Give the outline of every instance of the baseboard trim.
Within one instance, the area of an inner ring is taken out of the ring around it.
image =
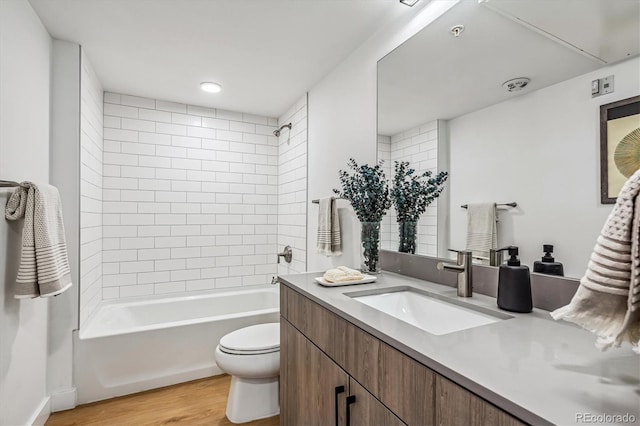
[[[58,392],[51,395],[51,412],[57,412],[72,409],[77,406],[77,391],[75,387],[64,391]]]
[[[33,413],[29,419],[26,424],[30,426],[44,426],[51,412],[51,398],[47,396],[41,402],[38,407]]]

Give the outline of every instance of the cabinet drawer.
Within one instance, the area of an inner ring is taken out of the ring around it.
[[[449,426],[473,426],[488,425],[495,426],[523,426],[524,424],[507,413],[489,403],[472,393],[439,375],[436,380],[436,420],[438,425]]]
[[[347,327],[347,339],[348,343],[346,371],[385,405],[390,409],[404,422],[410,425],[433,425],[435,421],[433,406],[435,387],[435,374],[426,367],[357,327],[349,323]]]
[[[346,338],[347,322],[341,318],[304,296],[290,289],[286,285],[281,285],[281,299],[285,299],[281,304],[281,314],[296,328],[307,337],[339,365],[345,369],[346,349]],[[283,304],[285,308],[285,314],[282,310]]]

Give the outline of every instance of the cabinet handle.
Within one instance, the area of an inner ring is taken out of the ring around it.
[[[356,397],[355,395],[351,395],[346,397],[346,426],[350,426],[350,405],[356,402]]]
[[[335,387],[335,397],[334,401],[335,415],[335,426],[338,426],[339,417],[338,408],[338,395],[344,392],[345,392],[345,387],[341,385],[342,386],[339,386]]]

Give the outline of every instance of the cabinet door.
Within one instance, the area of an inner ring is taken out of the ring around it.
[[[349,395],[355,396],[355,402],[351,403],[348,408],[350,416],[349,426],[369,426],[373,425],[382,426],[395,426],[406,425],[399,418],[352,378],[350,378],[350,390]]]
[[[389,408],[403,421],[410,425],[433,425],[435,420],[433,405],[434,400],[435,382],[434,373],[424,366],[373,336],[353,325],[348,324],[347,339],[349,343],[347,357],[347,371],[373,395]]]
[[[488,425],[495,426],[519,426],[524,425],[520,421],[461,387],[446,379],[438,375],[436,378],[436,419],[438,425],[449,426],[457,425],[464,426]]]
[[[348,375],[336,364],[285,319],[281,317],[280,414],[280,424],[286,426],[309,425],[335,425],[337,420],[340,425],[345,425],[346,399],[349,389]],[[336,388],[344,386],[344,391],[337,395]],[[340,419],[335,419],[338,414]]]

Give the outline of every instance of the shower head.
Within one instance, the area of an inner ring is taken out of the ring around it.
[[[282,125],[279,129],[275,130],[274,130],[273,134],[277,137],[279,137],[282,129],[287,128],[288,128],[290,131],[292,127],[292,123],[287,123],[289,124]]]

